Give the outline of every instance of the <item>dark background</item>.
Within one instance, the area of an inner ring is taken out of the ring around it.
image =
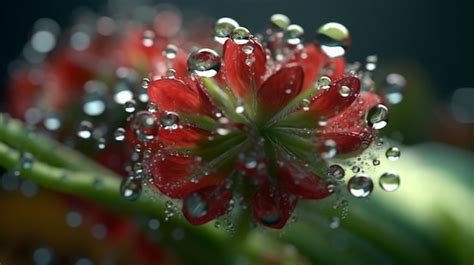
[[[436,98],[441,100],[447,97],[456,89],[462,87],[474,87],[472,72],[472,36],[474,32],[472,18],[474,11],[470,4],[471,0],[459,1],[426,0],[362,1],[337,0],[325,1],[293,0],[289,1],[256,0],[205,0],[201,1],[189,0],[167,1],[181,9],[191,9],[213,17],[230,16],[254,31],[262,31],[272,13],[283,13],[289,16],[293,22],[302,25],[306,31],[306,39],[312,39],[314,30],[325,22],[336,21],[346,25],[352,34],[353,45],[348,55],[349,61],[362,60],[368,55],[375,54],[379,55],[379,61],[399,61],[416,65],[425,70],[432,79],[433,86],[430,92]],[[18,57],[24,44],[28,39],[33,23],[38,19],[44,17],[53,18],[64,27],[71,23],[71,16],[76,8],[83,6],[99,11],[108,2],[103,0],[46,0],[38,1],[17,0],[2,2],[0,13],[1,38],[0,47],[0,95],[4,100],[5,84],[7,77],[7,67],[10,61]]]

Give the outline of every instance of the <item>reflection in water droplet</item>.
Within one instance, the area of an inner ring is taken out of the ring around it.
[[[133,100],[131,100],[124,103],[124,108],[127,113],[132,113],[134,112],[136,107],[135,106],[135,101]]]
[[[339,180],[344,178],[345,174],[345,172],[343,168],[340,165],[334,164],[335,165],[331,165],[328,169],[328,176],[332,177]]]
[[[332,82],[329,76],[323,76],[325,75],[321,76],[318,80],[318,88],[321,89],[328,89]]]
[[[120,188],[120,190],[121,196],[130,201],[134,201],[138,199],[140,197],[142,189],[142,184],[141,179],[136,178],[132,177],[127,177],[122,180]]]
[[[399,159],[401,154],[400,149],[397,147],[391,147],[387,149],[386,154],[387,159],[392,160],[390,161],[395,161]]]
[[[243,45],[248,43],[251,35],[249,30],[247,28],[243,27],[238,27],[234,29],[231,35],[231,38],[234,42],[235,43],[239,45]]]
[[[347,86],[344,86],[344,85],[339,88],[339,93],[342,97],[346,97],[350,95],[351,91],[351,88]]]
[[[336,142],[333,140],[329,139],[324,141],[324,149],[322,153],[321,151],[321,157],[324,159],[328,159],[333,158],[336,154],[337,150],[336,146]]]
[[[386,100],[391,104],[396,104],[400,103],[403,99],[403,94],[405,89],[406,83],[406,79],[401,75],[396,73],[392,73],[388,75],[387,74],[385,81],[384,87],[382,88],[382,92]]]
[[[221,67],[221,59],[217,52],[211,49],[205,49],[200,49],[190,54],[187,61],[188,69],[193,72],[202,77],[212,77],[216,75]]]
[[[368,177],[366,176],[360,175],[358,176],[354,176],[349,180],[348,185],[348,189],[350,194],[355,197],[360,198],[366,198],[372,193],[373,189],[373,184],[372,180]]]
[[[388,123],[388,108],[385,106],[381,104],[377,104],[377,105],[371,108],[367,113],[366,117],[366,121],[367,125],[377,130],[384,128]]]
[[[130,127],[135,135],[139,140],[144,142],[153,140],[156,136],[158,134],[159,128],[157,121],[155,117],[152,113],[146,111],[138,112],[131,122]]]
[[[399,175],[392,173],[387,173],[389,172],[382,174],[379,179],[379,184],[381,188],[385,191],[390,192],[396,191],[399,188],[400,184],[400,180]]]
[[[149,30],[145,30],[143,33],[143,35],[142,42],[143,46],[148,47],[152,47],[154,45],[155,33],[153,31]]]
[[[164,111],[161,116],[160,121],[161,126],[165,129],[169,130],[173,130],[178,129],[179,125],[180,119],[179,115],[177,113],[168,111]]]
[[[290,24],[291,23],[289,18],[285,15],[281,14],[273,14],[270,18],[271,25],[275,28],[280,30],[282,31],[287,29],[287,28]]]
[[[214,36],[215,40],[222,44],[226,43],[225,42],[230,36],[235,28],[239,27],[239,25],[236,21],[232,19],[227,17],[224,17],[217,20],[214,27]]]
[[[164,48],[163,54],[167,59],[171,60],[175,58],[176,58],[177,52],[178,47],[172,44],[168,44],[165,49]]]
[[[346,50],[350,47],[351,39],[349,33],[346,27],[341,24],[332,22],[322,25],[317,31],[316,37],[316,41],[320,46],[323,51],[331,58],[339,57],[344,55]]]

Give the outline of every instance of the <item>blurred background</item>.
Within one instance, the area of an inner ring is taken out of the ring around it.
[[[402,175],[402,189],[392,195],[380,194],[371,203],[353,202],[352,216],[336,232],[328,227],[328,220],[310,214],[284,234],[276,236],[300,250],[308,263],[298,261],[290,264],[307,264],[316,262],[322,264],[364,264],[364,256],[371,264],[472,264],[472,242],[474,215],[474,181],[472,170],[474,143],[474,122],[473,29],[472,16],[474,8],[471,0],[442,1],[438,0],[357,1],[342,0],[320,1],[295,0],[285,1],[261,0],[182,0],[168,2],[182,10],[184,17],[200,15],[216,18],[227,16],[233,18],[253,32],[260,32],[264,30],[272,13],[283,13],[305,29],[306,41],[314,40],[315,30],[324,23],[332,21],[343,23],[352,35],[352,46],[346,55],[347,61],[364,61],[368,55],[378,55],[378,68],[374,78],[381,83],[386,75],[393,72],[402,74],[407,80],[404,101],[390,108],[390,122],[383,132],[404,146],[402,158],[394,168]],[[108,258],[99,264],[114,264],[114,260],[122,260],[123,264],[130,264],[137,259],[114,259],[113,253],[136,253],[135,248],[145,251],[139,255],[140,264],[180,264],[180,252],[173,247],[155,248],[165,241],[158,239],[152,247],[126,222],[97,210],[95,217],[117,229],[107,231],[107,238],[116,234],[125,240],[99,241],[105,238],[102,227],[79,214],[83,209],[83,203],[74,199],[65,201],[55,193],[44,190],[37,197],[38,187],[26,181],[18,193],[0,191],[0,212],[13,213],[0,218],[0,264],[10,265],[1,258],[11,258],[12,264],[31,264],[32,258],[37,265],[49,264],[55,252],[55,264],[91,265],[106,253]],[[134,5],[133,1],[121,0],[49,0],[37,1],[18,0],[2,2],[0,12],[0,24],[3,36],[0,45],[0,112],[6,109],[6,88],[9,77],[10,63],[21,55],[24,46],[31,37],[34,23],[41,18],[52,18],[64,28],[69,27],[78,11],[87,9],[99,12],[113,2],[124,8]],[[157,230],[161,222],[143,221],[140,216],[137,222],[148,222],[148,229]],[[180,232],[172,231],[172,238],[178,240]],[[52,235],[52,230],[68,239]],[[156,1],[140,1],[148,3],[159,3]],[[12,249],[11,240],[18,249]],[[184,245],[184,254],[190,249]],[[22,253],[31,253],[23,259]],[[6,232],[5,227],[13,228]]]

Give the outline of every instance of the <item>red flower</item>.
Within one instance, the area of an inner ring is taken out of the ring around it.
[[[275,60],[268,56],[264,46],[256,39],[251,37],[246,44],[238,44],[229,38],[223,46],[222,65],[210,54],[203,54],[204,70],[219,71],[213,80],[205,77],[213,74],[187,74],[180,71],[177,78],[155,78],[148,90],[150,101],[158,106],[159,111],[153,114],[162,125],[153,139],[144,141],[133,136],[129,137],[132,144],[142,143],[154,154],[144,159],[148,172],[153,178],[153,184],[162,193],[170,197],[183,200],[183,214],[192,224],[203,224],[228,212],[235,203],[237,194],[243,197],[242,203],[252,205],[253,215],[257,222],[273,228],[283,227],[300,199],[322,199],[332,194],[326,186],[325,159],[336,153],[343,154],[358,151],[373,140],[375,132],[365,124],[363,116],[368,109],[379,102],[379,98],[372,93],[360,91],[360,81],[357,76],[344,74],[344,58],[329,59],[318,46],[311,44],[293,49],[285,60]],[[316,79],[323,73],[329,75],[334,82],[324,83],[327,77],[314,86]],[[188,59],[188,67],[193,70],[193,62]]]

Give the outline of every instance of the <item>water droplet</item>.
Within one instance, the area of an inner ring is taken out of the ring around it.
[[[155,219],[150,219],[148,222],[148,227],[152,230],[158,230],[159,226],[160,228],[160,224],[159,220]]]
[[[351,168],[351,169],[354,174],[361,172],[360,171],[360,167],[355,165]]]
[[[372,180],[368,177],[363,175],[358,175],[360,176],[354,176],[349,180],[348,185],[348,189],[351,195],[358,198],[366,198],[372,193],[373,189],[373,184]]]
[[[198,193],[192,193],[191,195],[187,197],[184,201],[184,206],[188,213],[193,217],[198,218],[202,217],[207,214],[207,209],[208,205],[207,204],[201,197]]]
[[[239,114],[240,114],[244,113],[245,109],[244,105],[239,105],[235,108],[235,112]]]
[[[234,42],[235,43],[239,45],[243,45],[248,43],[250,39],[251,34],[249,30],[247,28],[243,27],[237,27],[232,31],[231,38]]]
[[[339,180],[344,178],[345,174],[345,172],[343,168],[340,165],[334,164],[335,165],[331,165],[328,169],[328,176],[332,177]]]
[[[214,36],[215,40],[222,44],[226,43],[225,42],[230,36],[235,28],[239,27],[239,25],[236,21],[231,18],[225,17],[224,17],[217,20],[214,27]]]
[[[331,229],[335,229],[339,228],[340,224],[340,219],[337,217],[333,217],[330,219],[329,226]]]
[[[61,126],[61,121],[58,116],[59,115],[52,114],[48,114],[44,119],[43,123],[46,129],[51,131],[55,131],[59,129]]]
[[[316,37],[316,42],[320,45],[322,50],[331,58],[339,57],[344,55],[346,50],[350,47],[351,39],[349,32],[346,27],[338,23],[332,22],[323,25],[317,30]]]
[[[265,225],[269,226],[274,225],[280,222],[282,217],[281,216],[278,212],[272,212],[274,213],[269,212],[261,216],[260,217],[260,222]]]
[[[216,130],[217,134],[222,135],[226,135],[230,133],[231,131],[230,126],[229,128],[230,121],[229,119],[225,117],[222,117],[218,119],[219,126]]]
[[[376,159],[375,159],[372,161],[374,166],[376,166],[380,165],[380,160]]]
[[[242,51],[246,54],[248,55],[252,54],[253,50],[254,50],[253,46],[249,45],[245,45],[242,47]]]
[[[321,157],[324,159],[328,159],[333,158],[336,154],[337,150],[336,147],[336,143],[334,140],[330,139],[324,141],[324,150],[321,154]]]
[[[35,265],[48,265],[52,264],[53,258],[53,254],[51,250],[47,248],[42,247],[37,249],[36,249],[33,254],[33,260],[35,263]]]
[[[392,160],[390,161],[395,161],[399,159],[401,154],[400,149],[397,147],[392,147],[388,148],[385,155],[386,155],[387,159]]]
[[[152,113],[156,113],[158,110],[158,108],[156,104],[152,102],[149,102],[147,106],[148,112]]]
[[[146,47],[152,47],[154,45],[155,33],[153,31],[149,30],[145,30],[143,33],[142,44]]]
[[[287,29],[290,24],[291,23],[289,18],[285,15],[281,14],[274,14],[270,17],[270,21],[273,27],[282,31]]]
[[[187,61],[188,68],[192,71],[198,75],[202,77],[212,77],[217,74],[221,67],[221,59],[217,52],[211,49],[203,48],[205,49],[200,49],[190,54]]]
[[[82,223],[82,216],[79,212],[73,211],[71,211],[66,214],[66,222],[69,226],[74,228],[79,227]]]
[[[105,149],[106,145],[106,141],[105,138],[99,138],[97,141],[97,148],[102,150]]]
[[[20,161],[20,165],[22,169],[31,169],[33,166],[35,159],[35,157],[30,153],[25,152],[21,154]]]
[[[91,229],[91,233],[94,238],[98,240],[102,240],[106,238],[107,234],[107,227],[103,224],[94,224]]]
[[[169,79],[171,79],[176,78],[177,74],[176,70],[172,68],[168,68],[165,74],[165,76]]]
[[[130,201],[134,201],[138,199],[140,196],[142,189],[142,184],[141,179],[132,177],[128,177],[124,178],[121,183],[120,190],[121,196]]]
[[[302,102],[302,107],[303,111],[309,111],[310,109],[310,102],[311,104],[310,100],[306,99],[303,99]]]
[[[396,73],[392,73],[388,75],[387,74],[385,81],[385,83],[382,89],[382,93],[387,101],[391,104],[396,104],[400,103],[403,99],[403,94],[405,89],[406,83],[406,78],[401,75]]]
[[[123,141],[125,138],[125,129],[123,128],[117,128],[114,133],[114,139],[119,142]]]
[[[327,125],[328,121],[326,117],[325,116],[321,116],[318,121],[318,126],[323,127],[325,127]]]
[[[179,115],[177,113],[168,111],[164,111],[161,116],[160,121],[161,126],[165,129],[169,130],[173,130],[178,129],[179,125],[180,119]]]
[[[329,76],[326,76],[325,75],[321,76],[318,80],[318,88],[321,89],[328,89],[330,86],[332,82],[332,81]]]
[[[373,128],[378,130],[384,128],[388,123],[388,108],[385,106],[381,104],[377,104],[377,105],[373,107],[367,112],[366,119],[367,125]]]
[[[130,100],[124,103],[124,108],[127,113],[133,113],[135,110],[136,109],[135,102],[134,100]]]
[[[77,136],[83,139],[88,139],[92,136],[92,132],[93,126],[91,122],[87,121],[81,121],[77,132]]]
[[[400,180],[399,175],[392,173],[387,173],[389,172],[382,174],[379,179],[379,184],[381,188],[385,191],[390,192],[396,191],[399,188],[400,184]]]
[[[285,35],[287,43],[291,45],[297,45],[301,43],[302,43],[304,33],[304,29],[301,26],[294,24],[288,26],[285,32]]]
[[[148,89],[151,82],[149,78],[143,78],[141,82],[141,87],[145,89]]]
[[[342,97],[346,97],[350,95],[351,91],[352,91],[350,87],[346,86],[345,87],[344,85],[339,88],[339,93]]]
[[[167,59],[171,60],[175,58],[176,58],[177,54],[177,50],[178,50],[177,46],[176,46],[172,44],[168,44],[165,49],[164,48],[163,54]]]

